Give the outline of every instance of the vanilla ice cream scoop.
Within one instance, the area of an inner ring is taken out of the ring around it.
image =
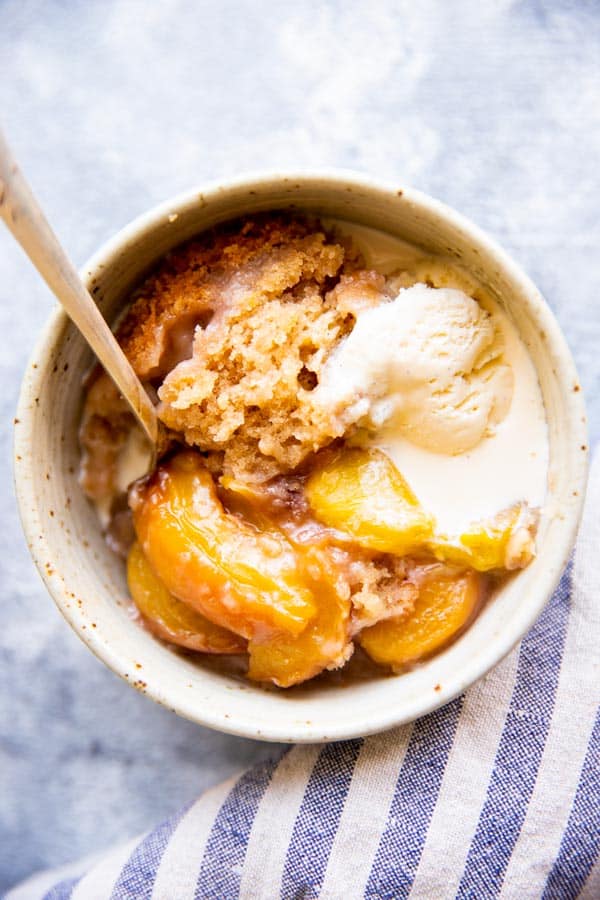
[[[360,313],[352,332],[334,351],[325,366],[313,397],[315,403],[332,411],[342,432],[354,424],[375,431],[391,427],[413,443],[431,451],[448,455],[460,454],[476,446],[506,414],[510,406],[513,392],[513,375],[510,366],[501,361],[503,350],[502,336],[492,317],[476,300],[459,290],[447,288],[432,288],[419,283],[400,291],[396,299]]]

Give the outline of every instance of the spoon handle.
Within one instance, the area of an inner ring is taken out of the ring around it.
[[[156,445],[158,437],[158,423],[154,406],[95,303],[53,232],[31,190],[13,158],[6,142],[0,131],[0,216],[71,318],[121,392],[152,443]]]

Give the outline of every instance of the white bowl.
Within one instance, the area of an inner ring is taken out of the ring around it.
[[[540,527],[537,560],[502,587],[468,630],[449,648],[408,674],[343,685],[308,685],[287,691],[263,689],[182,655],[155,639],[127,615],[125,568],[104,543],[95,513],[77,484],[79,453],[77,436],[82,397],[82,379],[93,358],[85,343],[61,310],[53,314],[27,369],[20,398],[15,435],[15,477],[22,522],[35,563],[62,614],[93,652],[131,685],[181,715],[215,729],[265,740],[310,742],[343,739],[376,732],[416,718],[451,700],[496,665],[531,627],[553,591],[572,548],[580,515],[586,477],[587,443],[584,404],[572,358],[551,311],[527,276],[491,239],[453,210],[412,189],[379,183],[352,173],[334,172],[248,176],[206,186],[177,197],[139,217],[102,248],[83,269],[83,276],[107,319],[114,319],[133,286],[165,252],[211,225],[247,213],[280,208],[304,209],[378,228],[461,262],[494,292],[516,324],[537,368],[549,424],[550,466],[547,503]]]

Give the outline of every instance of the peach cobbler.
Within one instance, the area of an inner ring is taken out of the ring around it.
[[[358,646],[375,662],[400,672],[444,647],[466,627],[506,572],[526,566],[534,555],[538,513],[545,491],[545,419],[538,383],[526,350],[500,304],[461,268],[388,237],[383,253],[371,229],[274,212],[223,225],[173,250],[136,290],[116,335],[139,377],[156,400],[159,417],[168,429],[169,447],[151,475],[136,480],[136,457],[147,452],[129,409],[105,373],[97,369],[89,379],[81,427],[81,484],[100,510],[110,547],[126,556],[129,591],[144,624],[160,639],[201,654],[247,654],[249,679],[288,687],[345,664]]]

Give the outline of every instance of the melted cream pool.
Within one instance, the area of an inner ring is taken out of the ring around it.
[[[416,446],[400,435],[384,430],[371,439],[371,443],[388,454],[406,479],[426,510],[435,516],[439,531],[453,535],[465,530],[470,523],[493,515],[518,501],[525,500],[532,507],[542,507],[546,496],[548,467],[548,434],[542,395],[534,365],[513,323],[497,302],[486,298],[485,306],[494,317],[504,336],[504,359],[512,368],[514,375],[514,393],[509,411],[492,435],[483,439],[474,449],[455,456],[438,454]],[[367,264],[387,275],[400,268],[409,268],[423,258],[423,254],[405,242],[375,230],[343,221],[336,221],[339,231],[351,236],[363,253]]]

